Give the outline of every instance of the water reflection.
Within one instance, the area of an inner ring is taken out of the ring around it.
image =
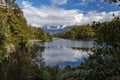
[[[44,58],[47,65],[63,65],[64,63],[64,66],[66,62],[68,64],[68,61],[70,63],[71,61],[71,63],[75,62],[74,66],[75,65],[78,65],[80,61],[83,61],[83,57],[84,58],[88,57],[88,54],[86,54],[90,51],[87,52],[82,50],[76,50],[69,48],[64,47],[62,48],[54,48],[56,49],[52,48],[46,48],[42,55],[43,55]],[[74,64],[70,64],[68,65],[73,65]]]
[[[56,40],[52,42],[48,42],[42,43],[44,42],[35,43],[35,45],[37,45],[42,49],[38,50],[42,52],[42,56],[44,59],[44,63],[45,61],[46,65],[50,65],[50,66],[54,65],[65,66],[69,65],[74,66],[76,66],[80,64],[80,62],[84,61],[84,58],[86,58],[90,55],[87,54],[92,54],[91,49],[93,47],[92,42],[88,41],[75,41],[69,40],[60,39]],[[44,47],[44,51],[43,49]]]
[[[81,50],[87,52],[92,51],[93,48],[87,48],[75,47],[71,47],[71,49],[76,50]]]
[[[75,40],[61,39],[57,39],[55,40],[51,41],[53,42],[44,42],[46,43],[42,42],[34,43],[37,45],[48,47],[54,47],[52,48],[56,47],[60,47],[58,48],[63,47],[79,47],[83,48],[81,47],[85,48],[89,48],[93,47],[93,44],[92,43],[94,42],[90,41],[81,41],[83,40],[79,41]]]

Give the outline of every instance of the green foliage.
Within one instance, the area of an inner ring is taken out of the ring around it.
[[[94,32],[93,31],[92,27],[89,25],[85,25],[87,26],[82,26],[76,27],[72,29],[69,31],[58,34],[56,36],[61,38],[74,39],[83,39],[88,40],[93,39]]]
[[[7,37],[9,36],[4,32],[8,29],[5,27],[6,22],[4,22],[7,20],[5,18],[6,16],[2,14],[4,13],[0,12],[0,63],[5,59],[7,58],[6,54],[7,55],[6,47],[5,46],[5,42],[9,39]],[[6,20],[4,21],[2,20]]]
[[[46,35],[42,28],[38,27],[40,28],[35,28],[35,38],[40,40],[45,41],[46,37]]]
[[[47,40],[52,41],[53,39],[53,35],[49,34],[48,32],[47,35]]]
[[[120,35],[120,19],[118,18],[114,19],[114,20],[110,22],[106,22],[101,24],[100,23],[96,23],[93,27],[95,30],[96,35],[94,36],[96,39],[96,44],[101,46],[104,47],[110,47],[115,48],[119,47]]]
[[[0,33],[5,35],[7,38],[9,43],[15,42],[17,41],[19,42],[21,38],[26,39],[24,40],[34,39],[38,39],[44,41],[45,41],[50,38],[50,40],[52,40],[52,36],[51,35],[47,35],[43,30],[42,28],[34,28],[30,26],[27,25],[27,22],[23,15],[23,13],[20,8],[19,8],[17,4],[14,3],[14,0],[13,2],[9,2],[9,3],[11,6],[9,10],[9,13],[5,12],[4,11],[0,12],[0,27],[1,31]],[[2,9],[4,9],[3,7]]]
[[[28,34],[29,28],[27,25],[27,22],[25,18],[21,16],[19,16],[19,17],[12,13],[0,12],[0,26],[1,32],[0,33],[4,35],[5,35],[5,36],[7,40],[6,39],[7,42],[5,43],[11,43],[16,41],[19,40],[19,37],[28,38]]]
[[[39,63],[39,61],[38,61],[36,60],[38,55],[36,55],[32,49],[33,48],[28,47],[25,41],[21,41],[20,44],[19,42],[17,46],[16,44],[16,50],[10,53],[10,57],[7,59],[6,59],[1,63],[0,64],[0,69],[1,67],[0,74],[1,80],[38,80],[41,76],[42,78],[41,73],[37,74],[39,71],[39,67],[37,63]],[[40,61],[40,63],[41,62],[43,61]]]
[[[34,38],[38,40],[45,41],[52,41],[53,37],[51,34],[47,33],[45,33],[43,29],[40,27],[36,28],[38,27],[34,27],[32,30],[33,32]]]

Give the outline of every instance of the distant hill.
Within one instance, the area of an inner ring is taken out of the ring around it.
[[[43,28],[46,33],[55,34],[56,34],[68,31],[74,27],[75,26],[67,26],[62,25],[58,26],[44,26]]]

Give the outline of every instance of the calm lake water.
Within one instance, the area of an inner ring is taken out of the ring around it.
[[[44,47],[44,50],[42,50],[42,56],[46,65],[52,66],[54,65],[65,66],[69,65],[72,66],[76,66],[80,64],[80,63],[84,61],[84,58],[86,58],[90,55],[87,54],[92,54],[91,49],[93,46],[93,42],[91,41],[81,41],[83,40],[79,41],[75,40],[61,39],[56,39],[51,42],[38,42],[34,44],[37,45],[41,47]]]

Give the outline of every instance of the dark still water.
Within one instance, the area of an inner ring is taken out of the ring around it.
[[[41,47],[44,47],[44,50],[42,50],[42,56],[46,65],[52,66],[54,65],[65,66],[69,65],[74,66],[80,65],[79,64],[83,61],[85,60],[83,59],[88,57],[88,54],[92,54],[91,49],[93,46],[92,41],[79,41],[75,40],[61,39],[57,39],[55,40],[51,41],[53,42],[39,42],[34,44],[37,45]]]

